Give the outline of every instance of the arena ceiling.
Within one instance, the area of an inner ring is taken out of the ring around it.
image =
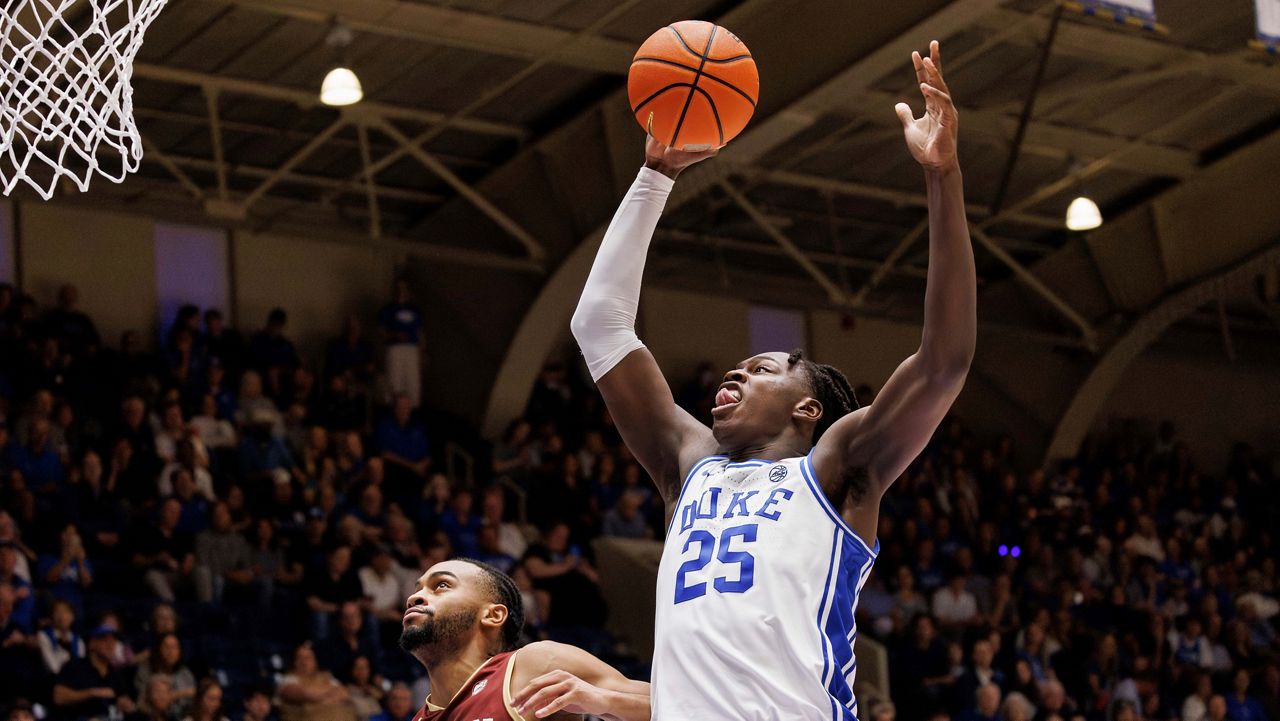
[[[903,146],[893,104],[904,99],[920,107],[908,53],[941,39],[948,78],[962,115],[962,159],[984,293],[1001,301],[982,312],[988,326],[1050,343],[1096,349],[1118,315],[1132,318],[1168,291],[1257,250],[1256,241],[1220,253],[1212,240],[1174,250],[1150,222],[1131,229],[1134,250],[1111,248],[1062,228],[1065,206],[1081,191],[1098,201],[1107,219],[1128,218],[1214,173],[1239,155],[1273,141],[1280,130],[1280,64],[1246,44],[1253,31],[1253,0],[1156,0],[1165,35],[1064,12],[1039,83],[1036,70],[1058,5],[1050,0],[904,0],[900,2],[745,0],[172,0],[149,31],[134,71],[134,102],[147,153],[141,173],[119,187],[99,180],[80,201],[242,228],[370,243],[429,261],[525,273],[535,289],[607,221],[639,162],[642,134],[626,112],[625,73],[634,50],[653,30],[676,19],[703,18],[729,26],[752,48],[762,72],[761,102],[752,126],[715,161],[681,184],[656,245],[650,272],[661,284],[702,287],[792,305],[822,305],[867,314],[917,316],[926,266],[921,175]],[[364,84],[366,101],[342,111],[318,104],[318,85],[338,56],[324,41],[337,21],[355,32],[345,56]],[[1276,309],[1246,293],[1224,304],[1230,323],[1275,331]],[[1035,98],[1013,171],[1007,168],[1026,99]],[[1274,243],[1280,226],[1259,230]]]

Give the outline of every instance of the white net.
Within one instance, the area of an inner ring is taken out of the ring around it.
[[[118,183],[138,168],[143,149],[133,116],[131,80],[133,62],[148,26],[168,0],[4,0],[0,21],[0,181],[6,196],[22,181],[30,185],[46,200],[53,196],[60,178],[67,178],[84,192],[95,173]]]

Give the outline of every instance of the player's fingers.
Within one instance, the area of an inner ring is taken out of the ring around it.
[[[570,692],[561,695],[543,706],[537,709],[534,714],[536,718],[545,718],[562,710],[574,700],[574,693]]]
[[[905,103],[899,103],[895,105],[895,111],[901,123],[905,126],[909,126],[914,120],[912,112],[909,106]]]
[[[917,77],[918,82],[926,82],[926,77],[924,71],[923,61],[921,55],[918,51],[912,51],[912,61]]]
[[[536,677],[530,681],[517,693],[513,697],[513,705],[518,707],[523,704],[536,693],[551,684],[564,680],[565,672],[557,670]]]
[[[927,82],[941,89],[945,92],[949,92],[940,70],[933,61],[932,58],[924,58],[924,64],[928,77]]]
[[[942,64],[940,44],[936,39],[930,42],[930,56],[939,73],[942,71]]]
[[[552,700],[566,693],[571,688],[568,683],[561,681],[544,687],[539,690],[523,703],[517,706],[517,710],[521,713],[522,716],[526,716],[532,710],[541,708],[547,704]]]
[[[952,101],[950,95],[945,91],[927,83],[922,83],[921,86],[922,93],[925,95],[926,99],[932,99],[946,104],[951,106]]]

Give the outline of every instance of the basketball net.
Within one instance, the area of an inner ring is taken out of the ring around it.
[[[0,181],[6,196],[23,180],[47,200],[54,194],[60,177],[68,178],[83,192],[95,173],[118,183],[137,169],[142,156],[142,143],[134,122],[131,85],[132,65],[146,30],[168,0],[5,0],[0,15]]]

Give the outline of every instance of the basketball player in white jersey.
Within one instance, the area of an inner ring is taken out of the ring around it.
[[[655,721],[855,719],[854,609],[879,547],[875,537],[881,496],[926,444],[963,386],[974,351],[976,331],[976,280],[957,158],[957,115],[941,73],[939,47],[934,41],[928,58],[914,52],[912,59],[927,110],[916,119],[906,104],[896,105],[909,151],[923,168],[928,201],[929,257],[922,340],[917,352],[898,366],[872,405],[859,409],[843,374],[793,352],[766,353],[746,359],[723,376],[709,430],[678,407],[652,355],[635,336],[634,324],[647,248],[667,196],[681,170],[713,154],[676,151],[648,138],[645,163],[604,237],[571,326],[621,436],[657,484],[666,504],[669,530],[659,570],[651,706]]]

